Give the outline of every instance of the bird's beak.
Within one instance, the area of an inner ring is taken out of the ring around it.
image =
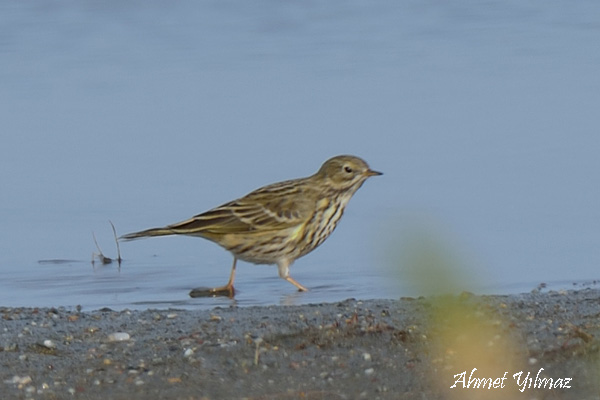
[[[368,169],[364,174],[365,176],[369,177],[374,176],[378,176],[383,174],[384,173]]]

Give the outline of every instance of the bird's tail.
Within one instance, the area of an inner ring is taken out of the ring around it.
[[[161,228],[153,228],[137,232],[126,234],[119,237],[119,240],[132,240],[140,238],[149,237],[160,236],[171,235],[175,233],[173,230],[167,227]]]

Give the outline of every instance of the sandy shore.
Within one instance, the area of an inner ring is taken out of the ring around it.
[[[507,398],[548,399],[600,399],[600,362],[597,339],[600,335],[600,290],[586,289],[578,291],[539,293],[505,296],[476,296],[467,294],[451,298],[468,320],[476,320],[478,325],[464,325],[467,330],[480,330],[490,337],[483,340],[482,349],[455,348],[454,335],[459,340],[464,334],[449,330],[454,316],[444,316],[445,299],[351,300],[333,304],[215,309],[206,311],[155,310],[141,311],[122,311],[102,310],[87,312],[58,308],[0,308],[0,390],[3,399],[379,399]],[[492,357],[500,368],[492,378],[506,377],[496,388],[466,388],[455,376],[466,370],[465,384],[472,377],[485,372],[487,364],[477,365],[489,348],[503,355]],[[513,374],[531,372],[532,386],[521,389]],[[534,388],[536,375],[552,379],[553,388]],[[466,364],[460,351],[472,353]]]

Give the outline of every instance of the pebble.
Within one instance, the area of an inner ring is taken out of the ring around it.
[[[184,353],[184,357],[187,358],[191,357],[194,353],[194,350],[190,348],[189,348],[187,349],[186,349]]]
[[[57,347],[56,343],[51,340],[48,339],[43,341],[43,346],[50,349],[53,349]]]
[[[115,332],[108,335],[108,341],[111,342],[117,342],[126,341],[130,340],[130,336],[128,333],[124,332]]]
[[[21,387],[28,384],[32,382],[32,377],[28,376],[21,377],[17,375],[14,375],[12,379],[4,381],[6,382],[4,383],[11,384],[16,384],[20,387]]]
[[[363,353],[363,359],[366,361],[371,361],[371,357],[370,353],[365,353],[367,352]]]
[[[9,343],[4,347],[4,351],[10,352],[17,351],[18,349],[18,345],[15,343]]]
[[[365,375],[369,376],[373,374],[374,373],[374,369],[373,368],[369,368],[364,371]]]

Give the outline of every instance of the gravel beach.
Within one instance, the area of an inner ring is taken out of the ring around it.
[[[468,398],[600,399],[600,361],[598,347],[600,332],[600,291],[595,288],[575,291],[541,292],[504,296],[478,296],[467,293],[452,297],[362,301],[351,299],[337,303],[300,306],[236,307],[197,311],[168,310],[116,311],[105,309],[89,312],[60,308],[0,308],[0,390],[2,399],[426,399]],[[457,307],[464,332],[453,331],[452,324],[457,317],[444,308],[449,301]],[[467,331],[477,331],[485,335],[480,345]],[[468,381],[476,376],[491,375],[489,381]],[[493,358],[496,370],[483,362],[485,358]],[[461,341],[472,342],[473,348],[459,347]],[[461,353],[470,353],[471,358],[461,358]]]

